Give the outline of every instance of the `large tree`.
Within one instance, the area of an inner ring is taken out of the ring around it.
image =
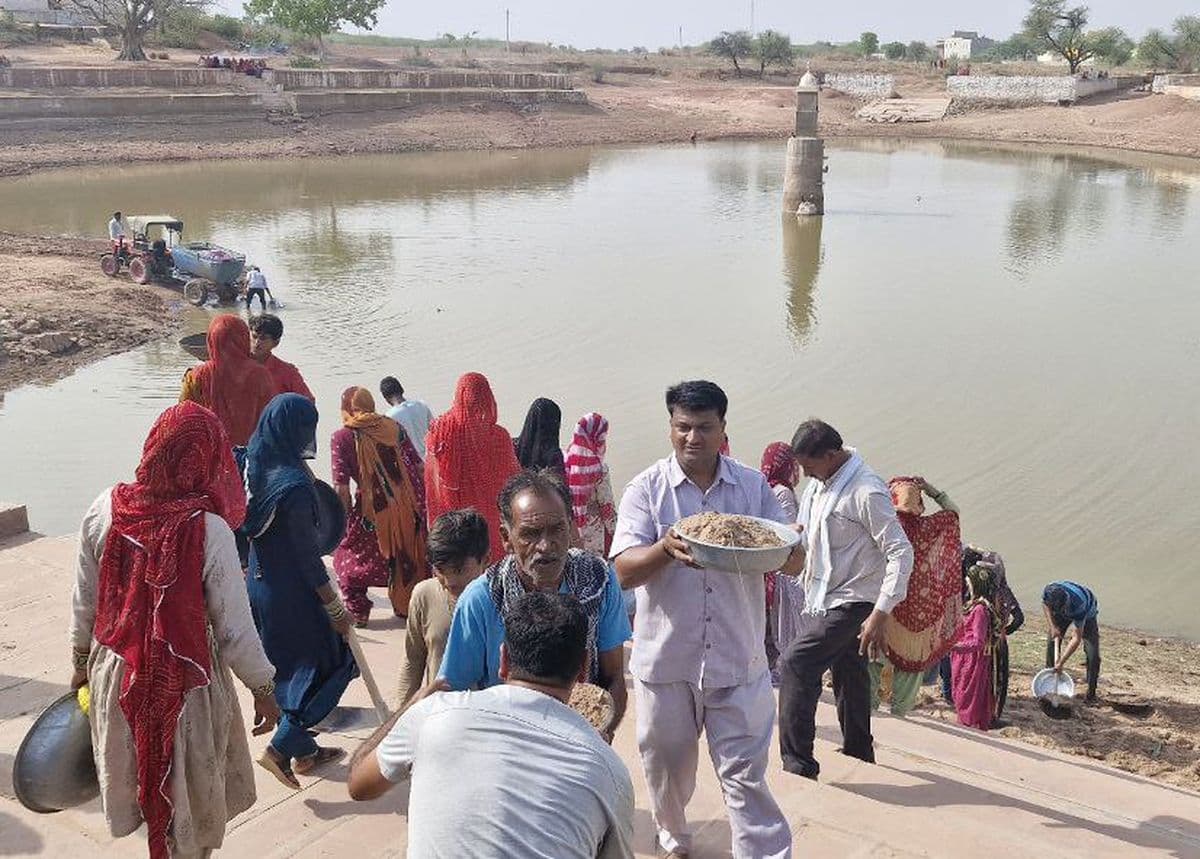
[[[737,31],[724,31],[710,41],[707,46],[708,53],[731,60],[736,74],[741,75],[739,60],[751,56],[754,48],[754,40],[747,31],[741,30]]]
[[[759,78],[764,77],[765,69],[768,65],[775,65],[786,68],[791,67],[794,60],[792,44],[789,36],[774,30],[769,29],[761,31],[754,41],[753,56],[759,63]]]
[[[894,41],[883,45],[883,51],[886,57],[891,60],[898,60],[904,58],[906,51],[906,47],[902,42]]]
[[[385,4],[386,0],[250,0],[244,5],[247,15],[266,17],[274,23],[296,33],[316,40],[319,56],[324,57],[324,36],[337,31],[342,25],[351,25],[368,30],[376,25],[378,10]]]
[[[872,55],[878,51],[879,43],[879,39],[877,33],[866,31],[860,34],[859,47],[864,56],[868,56]]]
[[[924,41],[911,41],[905,49],[905,58],[909,60],[919,62],[928,60],[931,55],[931,49]]]
[[[1116,27],[1090,32],[1086,29],[1090,12],[1086,6],[1067,7],[1066,0],[1031,0],[1030,10],[1023,22],[1023,32],[1040,50],[1057,54],[1067,62],[1071,74],[1075,74],[1083,63],[1097,56],[1104,57],[1107,52],[1118,56],[1123,46],[1122,39],[1128,42],[1128,37]]]
[[[1200,16],[1182,16],[1173,23],[1173,33],[1169,35],[1158,29],[1150,29],[1137,47],[1137,59],[1147,65],[1183,71],[1190,71],[1200,66]]]
[[[1088,40],[1097,57],[1112,66],[1120,66],[1127,62],[1133,54],[1135,47],[1133,40],[1121,29],[1117,27],[1109,27],[1098,30],[1092,31],[1087,34]]]
[[[207,5],[207,0],[62,0],[62,9],[74,12],[81,17],[116,31],[120,35],[121,47],[117,60],[140,61],[147,59],[143,45],[146,35],[153,29],[160,26],[174,13],[183,9],[203,10]]]

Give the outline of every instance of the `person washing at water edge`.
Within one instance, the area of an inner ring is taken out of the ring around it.
[[[1074,582],[1056,581],[1046,586],[1043,592],[1043,608],[1049,626],[1046,655],[1046,667],[1053,667],[1056,672],[1062,672],[1066,663],[1082,643],[1086,657],[1087,703],[1094,703],[1101,664],[1098,619],[1098,602],[1092,590]],[[1071,636],[1068,644],[1061,646],[1069,626]],[[1055,657],[1056,645],[1059,654]]]
[[[248,270],[246,280],[246,297],[247,311],[251,309],[255,296],[259,299],[262,311],[266,311],[268,307],[268,298],[272,307],[276,303],[267,285],[267,280],[257,265],[251,265]]]

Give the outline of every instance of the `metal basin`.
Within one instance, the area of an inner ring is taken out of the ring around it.
[[[88,718],[79,706],[76,694],[73,690],[56,700],[40,715],[22,741],[13,764],[13,785],[17,798],[26,808],[39,813],[51,813],[81,805],[97,797],[100,791],[93,755],[91,732]]]
[[[314,481],[318,504],[317,543],[322,555],[332,554],[344,537],[346,526],[346,513],[335,490],[327,483],[319,479]]]
[[[675,531],[688,546],[693,557],[702,567],[730,573],[749,575],[760,575],[778,570],[783,566],[800,539],[799,533],[785,525],[763,518],[747,516],[745,517],[771,529],[785,542],[783,546],[767,548],[734,548],[701,542]]]

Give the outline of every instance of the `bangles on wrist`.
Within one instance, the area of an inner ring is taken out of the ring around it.
[[[338,622],[346,616],[347,612],[344,605],[340,599],[335,598],[334,600],[323,604],[324,609],[332,622]]]
[[[83,651],[72,648],[72,665],[75,670],[86,670],[88,666],[90,651]]]
[[[273,696],[276,686],[274,679],[270,679],[263,685],[250,689],[254,698],[264,698]]]

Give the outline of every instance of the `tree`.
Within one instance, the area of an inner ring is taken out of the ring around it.
[[[878,51],[879,43],[878,35],[873,32],[868,31],[861,33],[859,43],[860,49],[864,56],[869,56],[874,54]]]
[[[368,30],[376,24],[378,11],[387,0],[250,0],[244,5],[248,15],[267,17],[275,23],[300,35],[316,39],[318,47],[318,56],[324,57],[323,36],[334,32],[347,23]]]
[[[1087,33],[1087,39],[1096,56],[1112,66],[1120,66],[1129,60],[1135,50],[1135,44],[1123,30],[1117,27],[1109,27]]]
[[[894,41],[883,45],[883,51],[886,57],[891,60],[898,60],[904,58],[906,51],[906,47],[902,42]]]
[[[743,30],[737,31],[723,31],[708,43],[707,50],[711,54],[731,60],[736,73],[740,78],[741,72],[739,60],[751,56],[754,46],[753,40],[749,33]]]
[[[126,61],[142,61],[147,59],[143,46],[144,39],[150,31],[161,26],[174,14],[186,9],[194,13],[203,10],[207,4],[206,0],[62,0],[62,10],[74,12],[84,18],[117,31],[121,38],[121,50],[116,59]]]
[[[758,60],[760,68],[759,77],[764,77],[765,69],[768,65],[775,65],[786,68],[791,67],[793,63],[793,53],[792,44],[789,36],[774,30],[768,29],[762,31],[754,41],[753,52],[754,58]]]
[[[921,41],[912,41],[905,49],[905,58],[912,61],[921,62],[928,60],[931,55],[931,50],[927,44]]]
[[[1082,64],[1097,54],[1086,31],[1089,11],[1085,6],[1066,7],[1066,0],[1031,0],[1030,10],[1023,22],[1023,32],[1038,48],[1061,56],[1068,64],[1070,73],[1074,75]]]
[[[1149,30],[1137,48],[1137,58],[1146,65],[1184,71],[1189,71],[1200,65],[1200,16],[1182,16],[1173,23],[1173,35],[1168,35],[1157,29]]]

